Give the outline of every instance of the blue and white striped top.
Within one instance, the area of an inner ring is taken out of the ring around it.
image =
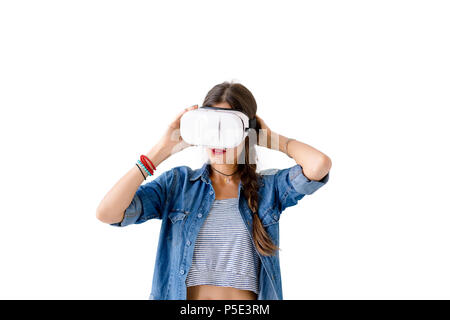
[[[231,198],[227,199],[219,199],[214,200],[210,211],[201,227],[197,238],[195,244],[192,264],[187,275],[186,282],[186,287],[197,285],[213,285],[237,288],[243,290],[250,290],[258,294],[259,292],[259,281],[260,262],[259,257],[252,243],[252,240],[241,216],[239,211],[238,198]]]

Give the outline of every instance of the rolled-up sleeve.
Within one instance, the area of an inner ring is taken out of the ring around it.
[[[139,224],[154,218],[161,219],[168,199],[168,190],[173,181],[174,169],[172,169],[162,173],[151,181],[143,185],[139,186],[129,206],[125,211],[121,222],[110,224],[112,226],[123,227],[132,224]]]
[[[123,227],[128,225],[137,223],[137,222],[142,215],[143,210],[142,209],[142,202],[136,192],[133,198],[131,203],[127,209],[125,210],[123,218],[121,222],[110,224],[113,226]]]
[[[328,182],[329,178],[329,172],[319,181],[311,180],[304,175],[302,167],[298,164],[297,164],[289,168],[278,170],[274,175],[276,190],[279,199],[280,211],[282,211],[288,207],[295,205],[301,199],[306,195],[310,195],[312,194]]]

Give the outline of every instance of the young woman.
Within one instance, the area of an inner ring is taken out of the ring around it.
[[[212,87],[202,105],[238,110],[257,120],[257,140],[253,142],[248,135],[238,147],[220,150],[206,147],[208,159],[201,168],[193,170],[189,166],[180,165],[164,172],[146,184],[141,184],[150,174],[146,165],[138,161],[113,187],[106,195],[97,208],[97,218],[102,222],[121,227],[141,223],[154,218],[162,220],[150,299],[170,300],[203,299],[237,299],[262,300],[283,299],[279,258],[279,216],[286,208],[294,205],[307,194],[312,194],[328,181],[331,161],[328,156],[309,145],[273,132],[261,118],[256,115],[257,105],[252,93],[240,83],[225,82]],[[195,105],[180,112],[160,140],[146,155],[150,162],[147,166],[156,168],[171,155],[189,146],[179,135],[180,118],[184,113],[199,107]],[[295,160],[296,165],[285,169],[270,169],[257,173],[255,144],[283,152]],[[131,269],[142,269],[138,265]]]

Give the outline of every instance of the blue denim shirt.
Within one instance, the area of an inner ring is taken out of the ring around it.
[[[209,175],[211,169],[209,162],[205,162],[201,168],[194,170],[187,166],[178,166],[166,171],[147,183],[139,187],[121,222],[112,225],[121,227],[133,224],[139,224],[154,218],[162,220],[158,245],[150,299],[155,300],[186,300],[187,290],[185,281],[192,261],[195,242],[200,229],[208,214],[215,197],[215,193]],[[301,165],[297,164],[289,168],[283,169],[268,169],[260,172],[263,178],[259,192],[259,205],[258,214],[273,242],[279,246],[279,221],[281,213],[287,208],[294,205],[305,196],[313,193],[327,182],[329,178],[329,173],[320,181],[309,180],[303,173]],[[259,278],[260,290],[257,300],[283,300],[279,253],[273,256],[263,256],[258,252],[261,262]],[[238,197],[239,209],[243,220],[252,238],[252,214],[242,192],[242,186],[240,182]]]

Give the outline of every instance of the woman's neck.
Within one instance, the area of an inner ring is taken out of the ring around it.
[[[210,176],[211,180],[216,181],[220,181],[227,177],[227,175],[233,174],[234,175],[228,176],[233,182],[239,181],[240,177],[239,178],[239,173],[237,172],[238,168],[238,164],[222,164],[210,163],[211,168],[210,172]]]

